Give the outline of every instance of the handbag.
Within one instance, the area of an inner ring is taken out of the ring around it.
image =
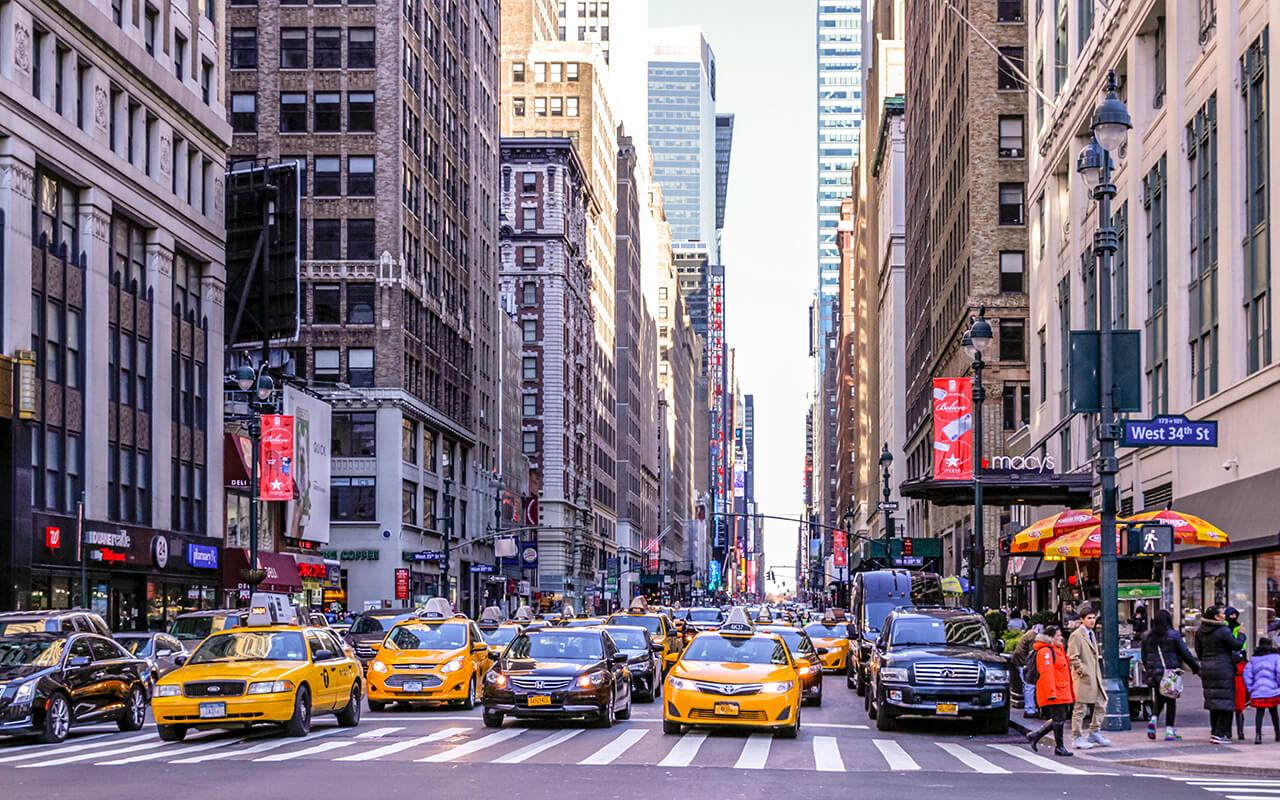
[[[1180,697],[1184,689],[1181,669],[1169,669],[1166,664],[1162,649],[1157,644],[1157,651],[1159,655],[1162,667],[1162,673],[1158,687],[1160,694],[1172,700]]]

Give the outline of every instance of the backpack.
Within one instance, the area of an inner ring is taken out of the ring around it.
[[[1033,686],[1037,684],[1039,679],[1038,666],[1038,652],[1036,655],[1023,666],[1022,674],[1024,685],[1029,685]]]

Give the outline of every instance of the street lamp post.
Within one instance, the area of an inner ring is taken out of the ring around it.
[[[265,409],[274,411],[269,402],[275,388],[272,378],[266,372],[268,362],[264,359],[256,371],[248,365],[243,365],[234,372],[234,384],[243,392],[253,392],[249,402],[250,413],[247,420],[251,442],[250,507],[250,550],[249,567],[241,573],[243,580],[253,590],[266,578],[266,571],[260,568],[258,562],[259,536],[258,490],[259,476],[259,452],[261,436],[261,415]]]
[[[980,308],[978,316],[962,340],[962,346],[972,358],[973,379],[972,396],[974,406],[973,429],[974,541],[974,545],[970,563],[971,587],[974,600],[973,607],[981,613],[984,601],[985,546],[982,471],[983,447],[983,403],[985,399],[985,391],[982,381],[982,373],[985,366],[983,355],[992,342],[992,329],[985,317],[985,308]]]
[[[450,493],[452,478],[445,478],[444,483],[443,503],[446,514],[442,520],[442,526],[444,537],[444,556],[442,569],[443,577],[443,594],[452,606],[454,602],[450,578],[451,556],[451,542],[453,526],[453,499]]]
[[[882,489],[884,504],[886,553],[888,553],[889,543],[894,537],[894,518],[889,509],[891,500],[890,471],[893,460],[893,456],[885,442],[882,447],[882,452],[879,458],[879,463],[882,469]]]
[[[1098,227],[1094,235],[1093,250],[1099,254],[1098,328],[1099,332],[1099,382],[1100,388],[1098,428],[1099,454],[1094,463],[1101,488],[1100,533],[1101,537],[1100,578],[1103,671],[1108,701],[1105,728],[1112,731],[1130,729],[1127,689],[1120,673],[1118,618],[1118,579],[1116,541],[1116,516],[1118,509],[1116,486],[1118,463],[1115,453],[1119,432],[1115,417],[1112,305],[1112,271],[1113,257],[1118,248],[1118,236],[1112,225],[1111,202],[1117,191],[1111,180],[1111,152],[1121,147],[1132,124],[1127,108],[1117,96],[1117,75],[1112,69],[1108,73],[1102,100],[1095,110],[1091,123],[1093,139],[1080,154],[1076,168],[1098,204]]]

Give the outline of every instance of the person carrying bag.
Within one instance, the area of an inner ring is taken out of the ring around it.
[[[1171,614],[1167,610],[1161,609],[1153,613],[1149,629],[1142,639],[1141,654],[1148,685],[1155,689],[1154,698],[1153,719],[1148,723],[1147,734],[1149,739],[1157,739],[1158,718],[1163,710],[1165,717],[1165,741],[1180,741],[1175,727],[1177,702],[1183,691],[1182,671],[1180,667],[1184,665],[1199,675],[1200,665],[1186,644],[1181,634],[1174,625]]]

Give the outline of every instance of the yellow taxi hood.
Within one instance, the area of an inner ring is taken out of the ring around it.
[[[791,667],[772,664],[756,664],[685,661],[681,660],[672,671],[673,676],[694,680],[701,680],[728,683],[743,683],[793,680],[795,673]]]
[[[272,680],[285,677],[293,670],[307,666],[308,661],[260,660],[235,662],[215,662],[183,666],[165,676],[159,683],[164,684],[181,684],[188,681],[215,680]]]
[[[388,663],[394,663],[426,661],[446,661],[457,655],[465,654],[466,648],[446,650],[430,649],[389,649],[385,647],[376,654],[381,661]]]
[[[815,645],[820,646],[838,647],[848,644],[848,639],[833,637],[816,637],[810,636],[811,639]]]

